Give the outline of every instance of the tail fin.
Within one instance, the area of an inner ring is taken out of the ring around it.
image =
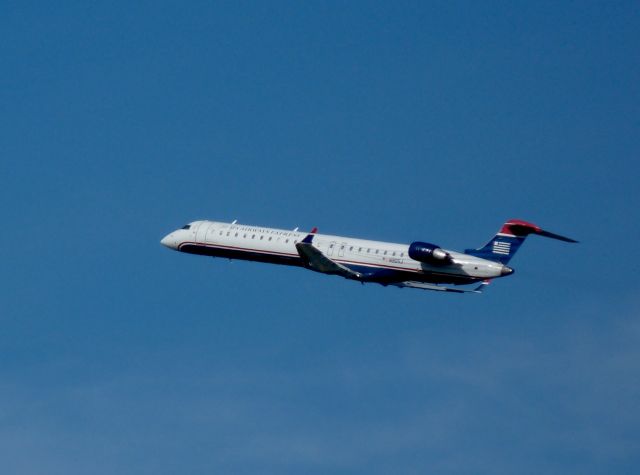
[[[529,234],[534,234],[573,243],[578,242],[572,239],[543,230],[537,225],[520,220],[512,219],[506,222],[495,236],[483,247],[479,249],[466,249],[465,253],[474,256],[506,264],[510,261]]]

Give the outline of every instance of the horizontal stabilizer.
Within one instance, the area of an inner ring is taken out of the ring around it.
[[[562,241],[572,243],[579,243],[576,240],[563,236],[543,230],[540,230],[540,231],[536,233],[538,235]]]
[[[434,284],[427,283],[415,281],[408,281],[391,284],[398,287],[404,287],[420,289],[427,290],[460,293],[481,293],[484,289],[490,282],[489,280],[484,281],[474,289],[465,289],[441,286]]]

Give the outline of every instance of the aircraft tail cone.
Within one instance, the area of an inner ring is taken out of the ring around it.
[[[512,268],[507,266],[503,266],[501,270],[501,276],[505,276],[510,275],[514,273],[514,269]]]

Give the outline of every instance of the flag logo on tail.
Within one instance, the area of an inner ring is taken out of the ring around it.
[[[493,247],[492,249],[493,253],[505,255],[509,255],[510,251],[511,244],[508,242],[494,241],[493,243]]]

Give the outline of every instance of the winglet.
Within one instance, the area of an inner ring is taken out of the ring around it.
[[[317,232],[317,227],[313,227],[313,228],[309,234],[301,241],[302,242],[300,243],[311,244],[314,236]]]

